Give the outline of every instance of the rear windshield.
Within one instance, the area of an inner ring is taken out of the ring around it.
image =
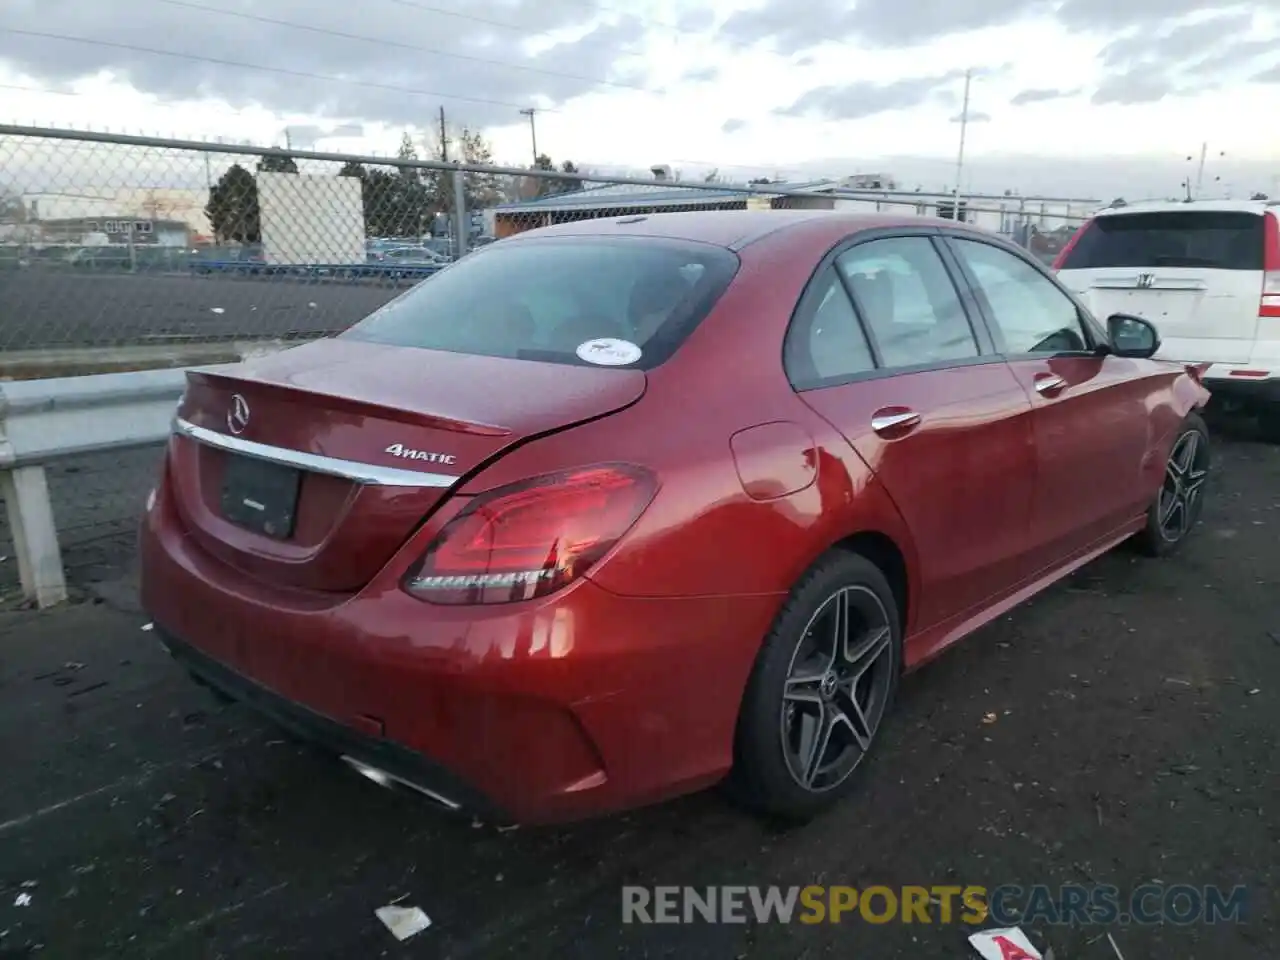
[[[1264,219],[1258,214],[1234,212],[1178,211],[1101,216],[1093,220],[1067,255],[1060,269],[1088,269],[1118,267],[1197,267],[1229,270],[1262,271],[1264,255]]]
[[[647,369],[669,357],[724,292],[738,270],[739,260],[730,250],[708,244],[647,238],[577,237],[500,241],[469,254],[376,311],[341,336],[380,343],[460,353],[578,364],[601,364]]]

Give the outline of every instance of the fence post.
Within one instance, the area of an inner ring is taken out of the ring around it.
[[[38,607],[45,608],[60,603],[68,597],[57,533],[44,467],[39,465],[28,465],[0,472],[0,494],[4,497],[9,526],[18,564],[21,587],[25,598],[35,601]]]
[[[465,183],[465,174],[461,169],[453,171],[452,175],[454,196],[454,232],[455,236],[454,253],[455,259],[460,258],[467,253],[469,237],[469,216],[466,206]]]

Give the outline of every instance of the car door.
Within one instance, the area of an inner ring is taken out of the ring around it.
[[[885,487],[911,531],[920,569],[915,628],[921,631],[965,612],[1020,581],[1030,517],[1034,458],[1029,399],[980,326],[975,327],[929,232],[858,239],[828,255],[801,301],[788,335],[783,359],[801,398],[845,437]]]
[[[1103,334],[1071,298],[1038,266],[1019,253],[982,238],[949,236],[944,242],[970,280],[992,334],[1033,405],[1036,448],[1036,484],[1031,526],[1039,569],[1054,565],[1095,544],[1141,512],[1150,494],[1143,470],[1150,445],[1150,405],[1163,383],[1145,374],[1150,364],[1095,352]]]

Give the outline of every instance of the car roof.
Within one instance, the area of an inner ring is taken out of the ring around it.
[[[538,228],[513,235],[503,242],[563,236],[641,236],[702,242],[737,249],[769,236],[806,225],[823,227],[823,231],[850,234],[865,230],[899,226],[963,228],[967,226],[948,220],[922,216],[855,213],[833,210],[785,210],[749,210],[679,211],[589,219]]]
[[[1280,201],[1214,199],[1210,200],[1175,201],[1171,200],[1138,201],[1118,206],[1104,208],[1098,211],[1096,216],[1119,216],[1152,213],[1176,212],[1181,213],[1211,213],[1232,212],[1251,213],[1260,215],[1280,205]]]

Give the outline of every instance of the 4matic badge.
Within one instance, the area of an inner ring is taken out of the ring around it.
[[[431,451],[426,451],[409,448],[398,442],[387,447],[384,452],[390,455],[409,460],[422,461],[447,465],[453,464],[457,461],[454,455]]]

